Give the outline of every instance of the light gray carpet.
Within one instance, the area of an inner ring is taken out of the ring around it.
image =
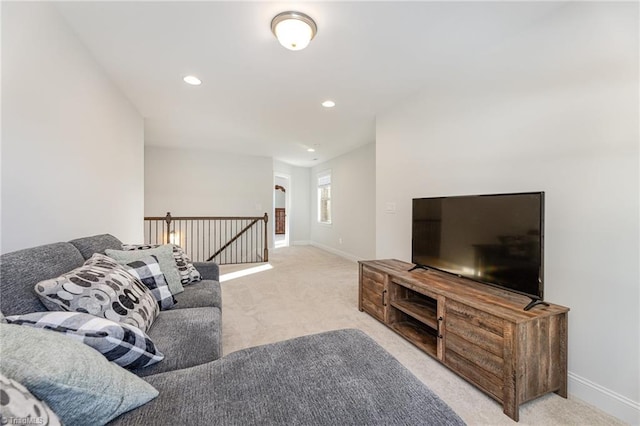
[[[356,263],[310,246],[300,246],[270,250],[271,269],[222,282],[223,314],[223,346],[225,354],[241,349],[323,331],[346,328],[357,328],[365,332],[386,349],[441,398],[469,425],[511,425],[516,423],[502,413],[502,406],[494,401],[367,314],[357,311],[358,269]],[[520,425],[624,425],[620,421],[577,399],[564,399],[554,394],[550,394],[520,406]],[[230,265],[221,267],[221,274],[248,269],[256,265]]]

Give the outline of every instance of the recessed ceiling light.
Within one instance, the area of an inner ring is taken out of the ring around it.
[[[307,151],[310,152],[315,152],[315,149],[313,148],[308,148]]]
[[[326,108],[331,108],[335,106],[335,102],[330,100],[325,100],[327,101],[322,102],[322,106]]]
[[[202,83],[201,80],[194,76],[190,75],[189,76],[185,76],[183,79],[187,84],[194,85],[199,85]]]

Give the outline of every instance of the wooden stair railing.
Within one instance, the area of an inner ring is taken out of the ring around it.
[[[198,217],[194,216],[184,217],[172,217],[169,211],[165,217],[144,217],[145,244],[160,244],[173,243],[181,246],[193,261],[214,261],[219,264],[256,263],[268,261],[268,217],[266,213],[260,217]]]
[[[244,228],[230,240],[222,247],[216,251],[216,252],[207,259],[207,261],[211,261],[228,247],[230,246],[246,232],[258,222],[259,218],[254,219]],[[265,253],[265,257],[268,257],[268,254]]]

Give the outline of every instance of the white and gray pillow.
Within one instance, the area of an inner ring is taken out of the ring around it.
[[[171,243],[173,254],[181,281],[183,286],[202,280],[202,276],[192,263],[191,260],[181,247]],[[161,245],[135,244],[123,244],[122,249],[126,251],[141,250],[146,250],[158,247]]]
[[[149,329],[159,312],[158,304],[149,290],[139,280],[134,277],[122,266],[112,259],[104,255],[96,253],[81,266],[57,278],[39,282],[35,287],[36,293],[45,306],[52,311],[65,311],[86,313],[118,322],[129,324],[145,332]]]
[[[150,401],[158,395],[158,391],[148,383],[129,371],[110,362],[97,351],[75,340],[49,330],[0,323],[0,354],[2,372],[5,376],[22,384],[37,398],[45,402],[58,416],[64,424],[104,424],[124,413]]]
[[[173,254],[173,248],[169,244],[146,250],[125,251],[123,250],[114,250],[108,249],[104,251],[106,255],[114,259],[120,264],[125,265],[136,260],[152,255],[157,257],[160,267],[166,278],[167,283],[173,295],[178,294],[184,291]]]
[[[61,426],[62,424],[57,415],[50,409],[46,403],[38,399],[29,392],[30,391],[16,381],[8,378],[0,373],[0,425],[25,424],[26,420],[32,422],[27,424],[34,424],[45,426]]]
[[[150,255],[141,259],[131,262],[126,265],[127,271],[140,280],[151,292],[159,306],[160,310],[166,310],[172,308],[177,303],[169,288],[164,275],[161,270],[156,256]]]
[[[128,324],[115,322],[88,314],[73,312],[38,312],[29,314],[6,317],[6,323],[50,330],[64,334],[69,337],[84,343],[102,353],[108,360],[128,369],[134,369],[143,368],[156,363],[164,359],[164,354],[158,350],[152,340],[141,330]]]

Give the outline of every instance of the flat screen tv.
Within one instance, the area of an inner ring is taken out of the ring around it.
[[[525,309],[529,309],[536,304],[542,304],[544,285],[543,263],[544,229],[544,192],[457,196],[413,199],[412,218],[412,262],[418,267],[428,269],[432,268],[466,278],[499,287],[528,296],[533,300]]]

